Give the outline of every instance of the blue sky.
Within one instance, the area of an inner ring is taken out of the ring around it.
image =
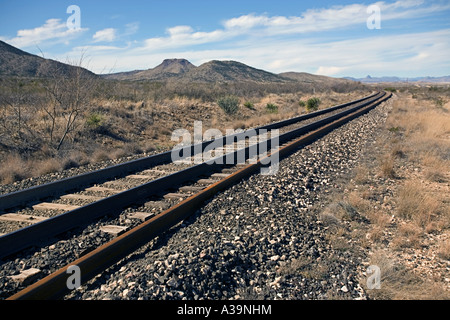
[[[405,77],[450,75],[450,1],[399,0],[395,1],[317,1],[313,2],[274,0],[247,1],[243,0],[211,1],[152,0],[104,1],[19,0],[11,1],[0,0],[0,39],[25,51],[65,62],[75,62],[83,56],[83,65],[96,73],[117,72],[153,68],[167,58],[186,58],[196,65],[212,60],[236,60],[258,68],[277,73],[290,71],[305,72],[339,77],[346,76],[363,77],[369,74],[373,76],[398,76]],[[73,14],[66,11],[71,4],[80,7],[80,28],[69,29],[66,22]],[[380,10],[381,29],[368,28],[367,21],[374,18],[373,11],[366,11],[371,4]]]

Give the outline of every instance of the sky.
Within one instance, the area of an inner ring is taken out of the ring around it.
[[[82,60],[82,66],[96,73],[107,73],[150,69],[170,58],[185,58],[197,66],[212,60],[233,60],[275,73],[294,71],[338,77],[393,76],[405,77],[438,76],[450,75],[450,1],[409,0],[366,2],[355,0],[327,1],[260,0],[256,1],[176,0],[129,0],[125,1],[83,0],[0,0],[0,39],[27,52],[63,62],[78,63]]]

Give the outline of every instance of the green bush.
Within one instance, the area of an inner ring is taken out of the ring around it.
[[[271,103],[268,103],[266,106],[266,110],[270,113],[278,113],[278,106],[275,105]]]
[[[89,127],[95,129],[101,126],[102,124],[102,119],[101,115],[94,113],[95,114],[91,114],[87,119],[86,122]]]
[[[299,106],[301,107],[305,107],[306,105],[306,103],[302,100],[299,101]]]
[[[244,106],[251,110],[257,110],[254,108],[254,104],[252,102],[248,101],[244,103]]]
[[[225,96],[227,97],[220,98],[217,102],[219,106],[226,114],[231,115],[237,113],[237,112],[239,108],[239,100],[237,97],[233,96]]]
[[[306,104],[306,108],[308,112],[313,111],[319,110],[318,109],[321,102],[319,98],[313,97],[315,98],[312,98],[308,99]]]

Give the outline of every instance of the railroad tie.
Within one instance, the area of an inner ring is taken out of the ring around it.
[[[144,221],[148,220],[151,217],[155,215],[153,213],[141,212],[135,212],[128,215],[128,218],[133,219],[138,219]]]
[[[211,177],[215,178],[219,178],[221,179],[226,178],[231,174],[227,173],[216,173],[212,175],[211,176]]]
[[[4,221],[21,222],[31,223],[32,224],[48,219],[47,217],[33,216],[29,215],[17,214],[9,213],[11,214],[6,214],[0,215],[0,221]]]
[[[76,194],[69,194],[61,196],[61,199],[74,200],[85,200],[94,201],[98,201],[102,199],[102,197],[92,196],[88,195]]]
[[[44,202],[32,206],[33,209],[36,210],[52,210],[71,211],[79,208],[81,206],[70,205],[54,203],[50,203]]]
[[[134,175],[130,175],[125,178],[135,179],[139,180],[140,179],[145,180],[152,179],[155,177],[148,175],[140,175],[136,174]]]
[[[145,175],[150,175],[157,174],[166,175],[170,174],[170,172],[164,171],[153,169],[149,169],[142,172]]]
[[[202,191],[205,188],[203,187],[188,186],[184,186],[179,189],[181,192],[185,192],[189,193],[193,192],[194,193]]]
[[[41,272],[41,270],[36,268],[28,268],[30,269],[22,270],[20,274],[11,276],[8,278],[10,278],[14,281],[19,283],[23,285],[27,285],[32,282],[38,277],[40,276]]]
[[[211,179],[201,179],[197,181],[198,184],[205,185],[210,185],[217,182],[217,180]]]
[[[159,209],[163,209],[164,210],[169,208],[170,206],[170,204],[166,202],[162,201],[149,201],[144,204],[146,208],[147,207]]]
[[[93,186],[95,187],[91,187],[84,190],[86,191],[95,192],[104,192],[115,193],[119,193],[124,191],[126,190],[119,190],[111,188],[104,187],[98,186]]]
[[[100,229],[101,231],[112,235],[117,236],[127,231],[128,227],[115,225],[104,225],[106,226],[101,226]]]
[[[164,199],[173,200],[179,200],[187,197],[187,195],[182,193],[169,193],[165,195],[164,194]]]

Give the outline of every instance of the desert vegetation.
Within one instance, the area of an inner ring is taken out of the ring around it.
[[[306,109],[308,112],[317,111],[321,102],[319,98],[315,97],[308,99],[306,103]]]
[[[232,115],[237,113],[239,109],[239,101],[238,97],[232,96],[225,96],[227,97],[220,98],[217,103],[222,110],[228,115]]]
[[[395,92],[384,128],[365,157],[365,161],[356,168],[351,182],[347,187],[348,193],[336,197],[335,202],[348,204],[351,209],[345,209],[344,214],[356,210],[367,222],[352,221],[352,239],[356,239],[369,253],[367,265],[377,265],[381,270],[381,290],[366,290],[371,299],[449,299],[450,285],[448,281],[450,210],[449,212],[450,150],[449,134],[450,130],[450,91],[448,87],[399,87],[390,90]],[[324,213],[322,218],[339,225],[343,215],[342,209],[331,214]],[[365,286],[366,276],[361,277],[361,286]],[[435,103],[443,100],[443,104]]]
[[[298,100],[311,98],[312,88],[297,82],[274,83],[240,82],[217,83],[209,82],[144,81],[108,80],[85,72],[80,67],[66,70],[50,69],[45,72],[45,62],[40,68],[47,76],[42,78],[5,76],[0,78],[0,157],[2,164],[0,171],[0,180],[3,184],[101,161],[139,154],[143,155],[170,149],[175,144],[170,139],[173,130],[181,128],[190,129],[195,121],[203,121],[205,127],[211,127],[223,130],[230,128],[248,128],[306,112],[298,104]],[[368,94],[368,90],[357,84],[351,87],[346,83],[323,85],[324,107]],[[77,66],[83,64],[81,60],[73,64]]]

